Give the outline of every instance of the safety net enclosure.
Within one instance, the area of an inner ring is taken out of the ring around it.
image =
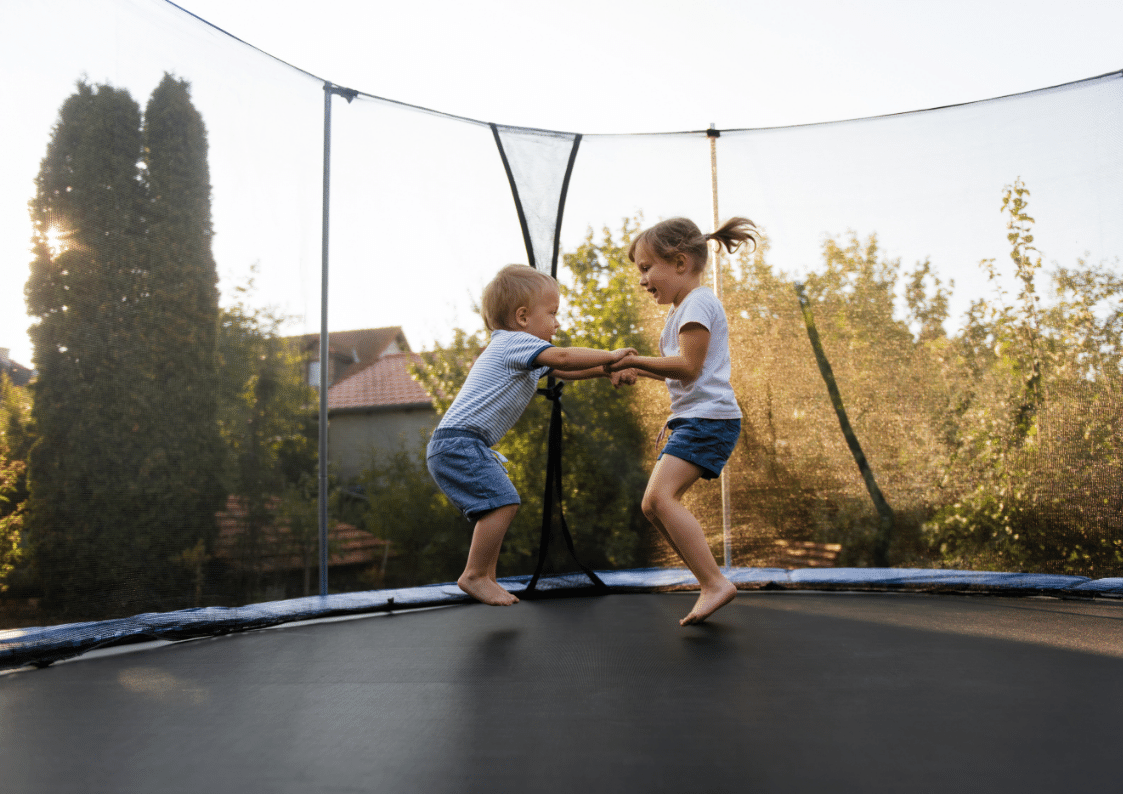
[[[8,31],[54,30],[57,57],[3,89],[22,119],[4,158],[6,251],[31,262],[24,279],[35,379],[5,388],[4,495],[2,654],[43,663],[126,636],[177,636],[309,617],[453,600],[471,529],[433,486],[422,461],[425,441],[487,338],[473,305],[500,265],[520,261],[556,275],[564,290],[562,344],[654,351],[663,317],[638,288],[626,245],[642,226],[681,214],[708,230],[715,217],[749,216],[766,235],[761,248],[718,259],[712,269],[730,321],[735,387],[744,415],[743,433],[723,479],[691,492],[716,554],[743,588],[987,589],[1080,596],[1119,594],[1123,563],[1120,343],[1123,231],[1123,72],[967,105],[799,127],[616,135],[522,128],[514,120],[469,119],[376,96],[377,86],[340,86],[277,60],[163,0],[119,0],[96,4],[47,1],[10,8]],[[668,400],[656,383],[617,391],[600,381],[569,385],[561,395],[559,478],[546,483],[552,403],[538,399],[499,446],[524,505],[505,542],[499,574],[518,584],[543,571],[545,591],[587,585],[576,560],[618,590],[690,587],[674,555],[657,541],[638,508]],[[326,380],[327,435],[317,425],[321,376]],[[0,54],[10,78],[26,66]]]

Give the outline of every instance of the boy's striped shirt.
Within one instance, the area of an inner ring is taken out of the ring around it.
[[[541,352],[553,345],[525,332],[498,330],[492,332],[490,342],[473,365],[460,391],[438,425],[439,429],[466,429],[479,433],[490,447],[496,444],[517,421],[536,392],[539,379],[551,371],[549,366],[535,366],[534,361]]]

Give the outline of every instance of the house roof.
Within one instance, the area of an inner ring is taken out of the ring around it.
[[[375,359],[384,353],[391,343],[397,341],[399,348],[408,352],[409,346],[400,326],[346,331],[328,332],[329,351],[348,357],[357,356],[360,362]],[[303,351],[312,352],[314,361],[319,357],[319,333],[311,333],[295,337]]]
[[[381,559],[388,543],[353,525],[338,521],[328,529],[331,546],[329,566],[363,564],[369,565]],[[287,528],[285,520],[276,514],[280,500],[274,497],[266,504],[271,518],[263,528],[259,543],[261,550],[256,562],[264,572],[301,569],[305,563],[295,551],[292,539],[286,544],[285,532]],[[216,514],[220,531],[213,548],[214,557],[238,563],[240,556],[240,546],[245,534],[245,521],[247,513],[244,499],[231,494],[227,498],[225,509]]]
[[[430,404],[430,397],[423,387],[409,375],[409,363],[421,363],[422,359],[419,354],[408,352],[397,354],[386,354],[375,360],[350,367],[344,378],[330,387],[328,391],[328,410],[351,409]]]
[[[328,390],[328,411],[415,406],[431,403],[429,395],[409,374],[408,366],[412,361],[421,362],[420,356],[412,352],[401,328],[396,326],[329,333],[329,349],[336,358],[332,373],[333,381]],[[319,334],[312,333],[290,338],[306,356],[305,361],[317,361],[319,357]]]
[[[26,386],[30,381],[33,375],[33,370],[13,361],[5,355],[0,357],[0,371],[7,374],[13,385],[18,386]]]

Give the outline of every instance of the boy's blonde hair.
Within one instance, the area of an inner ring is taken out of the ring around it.
[[[639,233],[633,240],[627,253],[628,259],[634,263],[636,249],[641,244],[647,246],[649,251],[662,260],[673,263],[679,254],[687,257],[693,271],[700,272],[705,269],[709,255],[708,240],[716,240],[732,254],[743,243],[752,241],[754,251],[760,240],[760,233],[751,220],[741,217],[733,217],[726,221],[718,230],[711,234],[703,234],[694,222],[686,218],[674,218],[663,221]]]
[[[514,316],[517,309],[524,306],[528,307],[547,290],[558,290],[557,282],[550,276],[526,265],[509,265],[501,269],[484,290],[481,301],[481,313],[485,324],[489,331],[502,330],[518,330],[514,322]]]

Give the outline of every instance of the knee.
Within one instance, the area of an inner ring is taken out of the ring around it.
[[[658,493],[654,492],[649,492],[644,494],[641,504],[641,509],[644,515],[649,521],[654,523],[660,515],[662,499]]]

